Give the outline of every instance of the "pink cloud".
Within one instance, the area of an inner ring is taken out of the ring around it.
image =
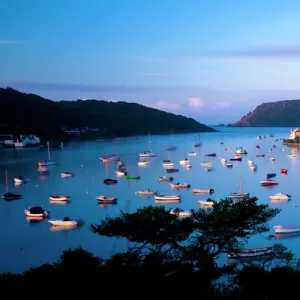
[[[188,102],[191,107],[196,109],[200,108],[204,106],[203,100],[201,98],[197,97],[190,97],[189,99],[188,97]]]

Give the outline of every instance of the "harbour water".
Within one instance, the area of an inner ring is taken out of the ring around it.
[[[207,200],[208,195],[193,195],[192,190],[172,191],[167,182],[157,182],[155,177],[167,175],[166,171],[162,166],[162,160],[170,158],[179,169],[179,172],[167,174],[174,178],[174,183],[188,182],[192,188],[208,189],[212,188],[216,191],[210,197],[216,201],[228,196],[230,192],[239,192],[241,179],[243,184],[243,191],[259,198],[258,203],[269,203],[270,206],[282,209],[281,213],[270,222],[270,226],[279,225],[300,224],[300,192],[299,188],[300,168],[300,151],[294,150],[296,157],[291,159],[287,154],[293,150],[282,145],[281,141],[274,142],[275,139],[286,138],[289,133],[289,128],[218,128],[219,132],[213,133],[202,133],[200,137],[203,146],[196,149],[197,156],[187,156],[188,152],[196,150],[193,147],[197,134],[165,135],[150,136],[152,151],[158,155],[150,160],[150,166],[138,167],[138,153],[149,149],[148,136],[144,136],[137,139],[126,139],[115,141],[99,141],[73,142],[60,149],[51,149],[51,159],[56,160],[60,165],[49,167],[50,176],[37,176],[37,160],[47,159],[47,151],[35,148],[21,149],[0,149],[0,191],[4,193],[6,188],[4,169],[8,167],[9,191],[22,194],[22,199],[8,202],[2,199],[0,203],[0,272],[22,272],[30,267],[58,260],[62,251],[80,246],[104,258],[118,251],[125,250],[128,245],[124,239],[102,237],[91,232],[90,224],[98,223],[107,216],[118,216],[121,210],[133,212],[140,207],[148,205],[155,205],[153,197],[138,197],[134,192],[148,188],[162,194],[170,195],[181,193],[181,203],[164,204],[171,209],[177,208],[187,209],[200,207],[196,200]],[[67,216],[73,219],[81,219],[86,223],[82,227],[65,231],[54,230],[46,220],[39,222],[31,222],[27,220],[23,210],[29,206],[40,206],[51,213],[51,218],[58,219]],[[116,178],[115,173],[118,165],[113,162],[104,165],[98,157],[107,153],[120,155],[130,174],[141,176],[141,180],[128,180],[120,177],[117,184],[108,186],[102,184],[105,178]],[[281,239],[267,240],[261,236],[252,238],[247,246],[251,247],[271,245],[278,242],[282,243],[300,257],[300,235]],[[237,146],[242,146],[248,153],[241,162],[233,162],[233,168],[227,168],[218,157],[223,156],[228,159],[234,156],[234,151]],[[277,172],[278,187],[261,187],[258,182],[264,179],[267,172]],[[71,202],[65,205],[49,203],[49,194],[71,195]],[[279,192],[292,195],[292,200],[284,203],[270,203],[269,196]],[[95,198],[99,195],[118,197],[118,203],[114,205],[99,205]],[[29,183],[16,187],[12,179],[20,175],[30,179]],[[213,172],[207,172],[199,165],[201,161],[212,161]],[[179,160],[190,158],[192,168],[188,170],[179,164]],[[251,171],[247,162],[251,158],[257,166],[257,172]],[[63,179],[60,174],[65,171],[74,172],[76,176]],[[168,152],[163,148],[168,145],[177,146],[177,150]],[[206,157],[205,153],[216,152],[217,157]],[[280,168],[286,168],[289,174],[285,175],[280,173]],[[258,140],[258,135],[267,135],[266,139]],[[265,154],[265,158],[255,157],[257,153]],[[275,157],[275,162],[270,161],[270,157]],[[274,143],[277,147],[269,150]],[[232,150],[226,151],[226,146]],[[271,133],[275,137],[268,137]],[[260,150],[255,146],[260,145]],[[270,233],[274,233],[272,227]]]

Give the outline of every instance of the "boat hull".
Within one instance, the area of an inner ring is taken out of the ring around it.
[[[282,226],[274,226],[273,228],[276,233],[284,234],[285,233],[293,233],[300,232],[300,226],[298,227],[290,228]]]
[[[76,221],[71,221],[55,220],[48,220],[49,223],[55,226],[60,226],[65,227],[76,226],[78,222]]]

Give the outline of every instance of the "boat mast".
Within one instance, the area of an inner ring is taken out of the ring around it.
[[[149,141],[149,148],[150,152],[152,152],[151,145],[150,133],[148,133]]]
[[[8,193],[8,170],[6,167],[5,171],[6,185],[6,193]]]
[[[48,160],[51,160],[50,153],[50,148],[49,141],[47,141],[48,153]]]
[[[240,194],[242,194],[242,179],[240,179]]]

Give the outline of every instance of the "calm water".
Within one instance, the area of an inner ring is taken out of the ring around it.
[[[112,141],[105,142],[93,141],[68,144],[65,148],[51,151],[51,158],[59,162],[58,166],[49,167],[51,175],[40,178],[36,172],[38,159],[47,159],[47,152],[39,149],[0,149],[0,189],[5,193],[5,178],[4,169],[8,166],[9,191],[23,194],[20,200],[8,202],[4,200],[0,200],[0,272],[20,272],[30,267],[57,260],[63,250],[80,246],[103,257],[107,257],[119,250],[124,250],[128,245],[124,239],[107,238],[91,233],[90,224],[99,222],[108,215],[116,216],[123,210],[132,212],[145,205],[155,205],[153,197],[137,197],[135,191],[151,188],[163,194],[177,194],[177,191],[171,191],[168,183],[155,181],[155,177],[167,174],[160,162],[171,154],[171,159],[180,169],[178,173],[170,173],[175,182],[189,182],[193,188],[214,188],[215,192],[212,197],[215,201],[224,198],[232,191],[238,191],[241,177],[243,181],[243,191],[259,197],[259,203],[269,203],[271,207],[280,207],[281,213],[269,225],[300,224],[300,191],[298,181],[300,177],[300,153],[295,152],[297,158],[290,158],[286,155],[291,151],[287,147],[285,152],[280,142],[274,142],[275,138],[286,138],[289,133],[289,128],[219,128],[222,132],[201,134],[202,147],[197,149],[197,156],[188,157],[191,161],[192,169],[188,170],[179,165],[179,160],[187,158],[187,152],[193,151],[196,134],[151,136],[152,149],[157,155],[148,167],[139,167],[137,154],[149,148],[148,137],[141,137],[137,140],[120,140],[114,145]],[[56,219],[68,216],[75,219],[82,218],[86,224],[82,227],[67,231],[53,231],[47,221],[32,223],[25,219],[24,209],[29,206],[40,206],[51,212],[51,217]],[[111,162],[107,167],[96,157],[107,153],[119,153],[125,161],[130,174],[142,176],[140,181],[119,178],[118,184],[109,186],[103,185],[103,180],[107,177],[115,178],[116,165]],[[300,236],[271,241],[269,241],[260,236],[252,239],[247,246],[264,246],[280,241],[300,257]],[[166,205],[169,209],[178,207],[183,209],[198,208],[197,200],[207,200],[207,195],[194,196],[190,190],[181,190],[182,199],[180,203]],[[248,152],[242,162],[235,162],[232,169],[226,168],[220,161],[219,156],[233,157],[235,146],[243,146]],[[274,187],[261,187],[259,183],[267,172],[276,172],[279,185]],[[292,201],[280,204],[270,203],[269,196],[279,192],[292,194]],[[63,194],[71,196],[71,204],[51,204],[48,199],[49,194]],[[118,197],[118,204],[101,206],[97,202],[95,197],[103,194]],[[19,187],[14,186],[13,178],[20,175],[30,179],[29,183]],[[206,172],[200,165],[200,161],[213,161],[214,172]],[[75,172],[76,176],[72,178],[62,179],[60,173],[65,171]],[[252,158],[259,168],[253,173],[246,162]],[[274,138],[257,140],[257,135],[273,134]],[[168,145],[178,146],[177,150],[168,152],[163,149]],[[216,152],[218,157],[204,157],[208,152]],[[280,174],[280,168],[288,168],[288,175]],[[266,153],[265,158],[256,158],[256,153]],[[277,159],[274,163],[269,160],[272,155]],[[270,153],[269,149],[273,144],[277,145]],[[225,152],[225,147],[232,148],[229,152]],[[262,147],[256,150],[257,144]]]

